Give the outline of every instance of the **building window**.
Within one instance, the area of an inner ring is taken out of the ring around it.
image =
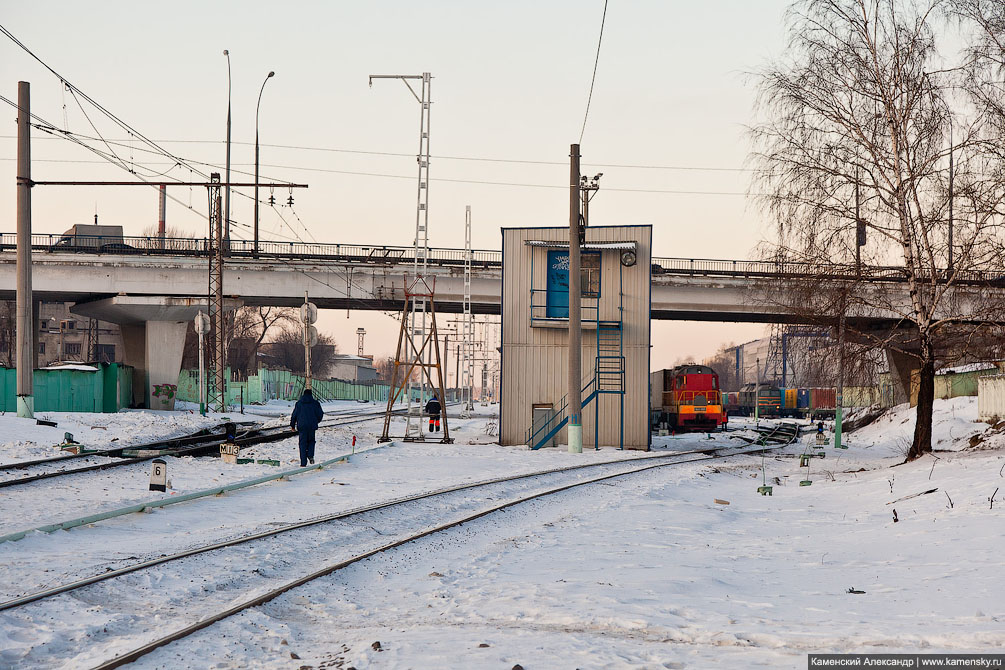
[[[48,321],[43,319],[40,323],[40,331],[45,332],[47,331],[48,327]]]
[[[569,251],[557,250],[550,250],[548,255],[546,301],[546,318],[568,318],[569,308],[568,298],[569,290]],[[600,294],[601,262],[601,254],[597,252],[582,252],[581,257],[581,267],[580,271],[581,285],[581,296],[591,298],[599,298]]]
[[[45,342],[40,342],[39,345],[39,349],[38,353],[44,355],[45,353]]]
[[[581,288],[582,296],[596,298],[600,296],[601,256],[599,252],[586,252],[581,255]]]
[[[108,363],[113,363],[115,360],[115,345],[111,344],[97,344],[97,362]]]
[[[81,343],[74,343],[66,342],[65,345],[64,355],[69,356],[79,356],[81,353]]]

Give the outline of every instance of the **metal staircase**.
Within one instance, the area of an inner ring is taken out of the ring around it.
[[[624,436],[623,432],[625,373],[625,359],[623,349],[623,330],[621,321],[610,321],[604,322],[598,320],[596,324],[597,342],[597,352],[593,375],[584,379],[582,390],[583,396],[582,405],[584,409],[595,400],[594,409],[595,448],[599,450],[599,403],[598,396],[602,394],[615,394],[620,396],[621,424],[620,431],[620,445],[623,449]],[[557,409],[549,419],[536,427],[532,425],[528,430],[526,443],[533,450],[539,449],[550,442],[568,422],[568,399],[566,394],[561,400]]]
[[[611,392],[622,393],[624,389],[625,361],[622,345],[623,345],[622,328],[620,322],[598,322],[597,333],[597,355],[595,365],[595,372],[598,392]]]
[[[537,450],[549,443],[552,438],[568,423],[568,393],[559,401],[559,407],[550,418],[535,429],[533,425],[528,429],[526,442],[532,450]],[[582,407],[584,408],[595,399],[598,393],[596,386],[597,382],[595,377],[585,379],[582,389]]]

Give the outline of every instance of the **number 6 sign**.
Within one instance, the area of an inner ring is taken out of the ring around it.
[[[164,492],[166,491],[166,482],[167,478],[166,471],[166,462],[161,459],[155,459],[152,463],[152,468],[149,487],[149,490]]]

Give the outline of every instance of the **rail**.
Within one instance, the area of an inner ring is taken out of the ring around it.
[[[385,553],[428,537],[526,503],[577,488],[663,468],[757,453],[778,447],[759,446],[755,448],[744,447],[726,454],[721,447],[669,454],[665,456],[637,458],[632,460],[647,460],[668,459],[669,462],[641,465],[630,469],[571,482],[513,498],[465,516],[413,533],[366,551],[355,553],[350,558],[328,565],[245,600],[234,599],[229,608],[201,618],[196,622],[185,626],[130,651],[121,651],[122,644],[117,646],[118,655],[96,666],[96,670],[111,670],[132,662],[167,644],[183,639],[198,631],[246,610],[268,603],[284,593],[377,555]],[[431,495],[440,495],[445,492],[540,475],[549,473],[539,472],[435,492]],[[625,461],[610,461],[554,470],[558,472],[593,466],[610,465]],[[424,494],[394,502],[408,502],[431,496]],[[323,522],[352,514],[343,513],[318,521]],[[372,510],[390,505],[373,505]],[[12,607],[25,603],[11,602]],[[45,597],[50,594],[39,594]]]

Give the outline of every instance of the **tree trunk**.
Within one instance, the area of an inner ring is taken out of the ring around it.
[[[933,347],[931,342],[927,336],[923,335],[921,339],[922,352],[919,376],[918,399],[916,410],[916,424],[913,442],[905,460],[910,461],[932,452],[932,428],[933,420],[935,367]]]

